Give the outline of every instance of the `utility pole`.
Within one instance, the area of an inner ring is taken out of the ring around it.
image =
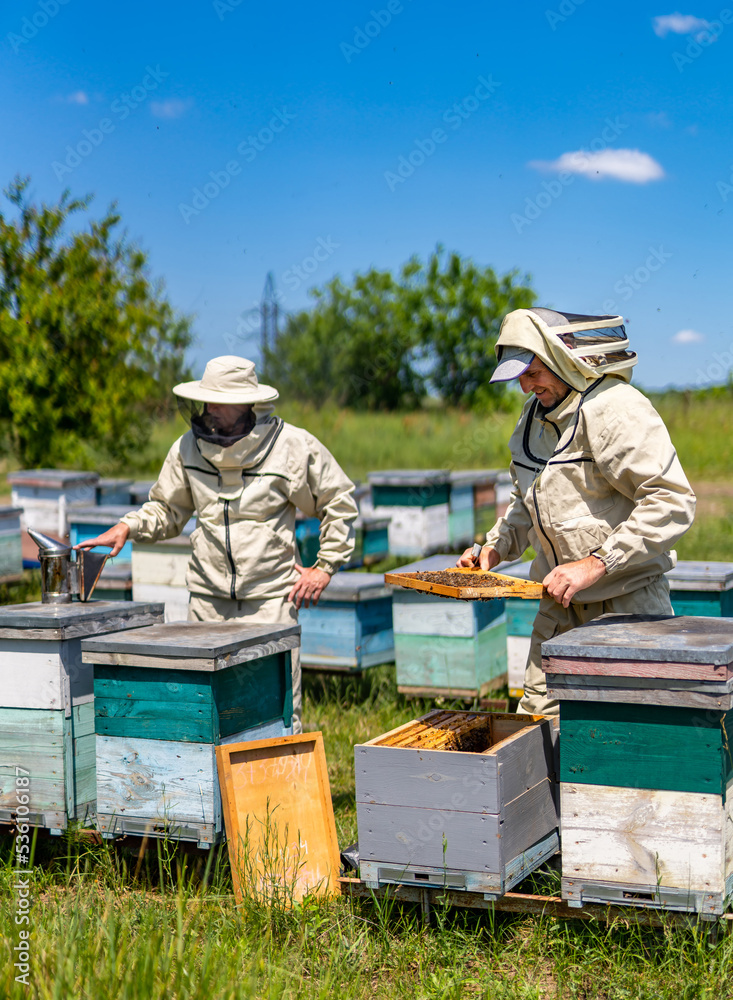
[[[275,349],[278,337],[278,306],[277,297],[272,271],[267,274],[260,307],[261,325],[261,355],[264,363],[268,349]]]

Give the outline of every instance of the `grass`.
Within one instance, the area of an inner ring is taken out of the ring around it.
[[[212,851],[202,861],[191,854],[176,854],[174,844],[157,842],[139,867],[133,853],[73,836],[37,840],[32,878],[30,987],[14,982],[13,947],[17,942],[9,836],[0,842],[0,996],[11,999],[68,1000],[105,997],[139,1000],[238,1000],[242,998],[324,998],[409,1000],[528,1000],[532,998],[598,998],[604,1000],[723,998],[733,996],[733,936],[723,935],[716,944],[707,937],[705,924],[641,930],[631,919],[611,925],[435,907],[431,928],[423,928],[417,908],[382,901],[308,900],[289,909],[277,896],[268,905],[248,895],[240,906],[235,906],[225,851]],[[406,702],[396,693],[393,670],[384,666],[359,677],[306,676],[304,706],[305,728],[323,730],[340,845],[355,840],[353,744],[372,737],[418,715],[428,706]]]

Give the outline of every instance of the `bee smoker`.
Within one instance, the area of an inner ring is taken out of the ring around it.
[[[57,604],[67,604],[72,602],[72,597],[77,596],[80,601],[84,602],[90,599],[109,554],[99,554],[85,550],[76,550],[75,555],[70,546],[29,527],[28,533],[38,546],[41,566],[41,579],[42,603]]]

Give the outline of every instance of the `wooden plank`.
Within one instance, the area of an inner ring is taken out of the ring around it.
[[[28,641],[35,640],[49,641],[73,639],[140,628],[161,622],[163,613],[163,605],[155,603],[125,602],[95,600],[84,603],[78,602],[66,605],[52,605],[35,602],[24,604],[0,606],[0,639]]]
[[[686,709],[609,703],[590,703],[563,701],[560,707],[562,732],[560,777],[562,781],[587,784],[706,793],[723,795],[733,767],[733,761],[725,751],[720,714],[713,720],[699,719]]]
[[[1,708],[0,713],[0,812],[14,814],[18,804],[16,794],[16,765],[30,772],[29,797],[28,807],[31,813],[58,812],[66,816],[65,745],[65,719],[63,710],[44,710],[16,708]]]
[[[557,794],[557,786],[548,778],[544,778],[533,787],[523,792],[513,800],[502,804],[502,824],[500,828],[502,864],[506,864],[557,829],[559,822],[559,804]]]
[[[689,926],[689,916],[650,909],[635,910],[621,906],[589,904],[579,908],[570,905],[560,897],[508,892],[496,900],[487,901],[483,893],[466,891],[401,885],[374,888],[362,880],[342,877],[339,881],[342,894],[353,898],[374,899],[394,898],[397,902],[414,904],[423,902],[427,892],[432,902],[464,908],[487,909],[521,915],[531,914],[562,919],[572,919],[612,923],[621,922],[643,927],[667,927],[671,924]],[[733,913],[724,913],[720,919],[733,922]]]
[[[497,743],[482,756],[494,756],[499,765],[499,794],[502,802],[511,802],[545,778],[556,781],[555,749],[557,738],[552,721],[533,722],[531,717],[526,717],[525,726]],[[498,726],[494,725],[494,735],[498,738],[500,731]]]
[[[478,688],[463,689],[459,688],[446,688],[422,686],[398,685],[398,692],[408,698],[449,698],[471,702],[483,697],[491,691],[499,689],[505,686],[507,681],[507,674],[502,674]]]
[[[217,829],[221,828],[221,806],[212,744],[101,736],[96,737],[97,757],[97,810],[100,815],[141,820],[161,828],[167,825],[208,824]]]
[[[542,584],[494,573],[486,573],[476,569],[448,567],[443,572],[457,573],[466,576],[466,583],[461,585],[451,585],[438,582],[439,574],[435,574],[438,578],[433,580],[426,578],[433,574],[429,570],[420,574],[399,572],[385,574],[385,582],[388,584],[462,600],[477,600],[512,597],[527,599],[541,598],[545,593]]]
[[[721,892],[724,888],[724,810],[721,796],[696,793],[564,783],[560,785],[561,793],[563,877],[613,882],[688,888],[694,891]]]
[[[599,677],[605,678],[609,676],[623,677],[720,681],[726,682],[733,677],[733,663],[695,663],[673,662],[668,663],[644,660],[613,660],[584,657],[573,658],[556,656],[542,656],[542,669],[547,673],[557,675]]]
[[[308,733],[276,740],[265,740],[219,747],[216,752],[235,895],[240,902],[244,894],[254,890],[263,894],[279,892],[284,900],[301,899],[307,894],[334,894],[340,861],[322,734]]]
[[[697,679],[667,679],[651,677],[620,677],[610,674],[599,676],[549,674],[555,687],[599,689],[626,689],[631,687],[635,690],[655,692],[661,690],[722,695],[730,694],[733,690],[733,676],[728,680],[714,681]]]
[[[554,683],[554,675],[547,674],[547,694],[552,698],[559,700],[585,701],[597,703],[610,702],[705,709],[712,712],[729,711],[733,706],[733,694],[707,694],[703,692],[683,690],[670,690],[659,687],[649,689],[606,687],[572,687],[564,683]]]

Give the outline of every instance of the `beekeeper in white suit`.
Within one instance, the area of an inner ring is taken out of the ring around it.
[[[278,390],[259,383],[252,361],[227,355],[208,362],[202,379],[173,387],[181,409],[192,428],[172,445],[148,502],[100,536],[82,543],[82,547],[111,546],[114,557],[128,538],[150,542],[177,536],[195,511],[197,515],[186,582],[191,595],[188,616],[191,621],[241,621],[263,623],[297,623],[300,604],[316,603],[334,572],[350,559],[354,546],[354,521],[358,512],[353,496],[354,486],[325,447],[307,431],[284,422],[273,413]],[[296,508],[321,520],[319,554],[315,566],[306,569],[296,563],[295,522]],[[293,731],[301,732],[301,682],[299,653],[293,650]]]
[[[548,699],[541,664],[541,642],[606,613],[673,614],[664,573],[676,564],[673,546],[692,524],[696,500],[682,469],[664,423],[647,398],[628,384],[637,356],[629,350],[622,316],[584,316],[535,308],[510,312],[504,319],[497,343],[498,364],[491,382],[518,379],[523,392],[531,394],[509,442],[514,489],[507,512],[488,533],[480,557],[480,568],[491,569],[503,560],[516,560],[531,545],[536,553],[530,576],[548,588],[534,623],[519,712],[553,715],[558,713],[558,703]],[[471,549],[460,558],[459,565],[472,565]]]

